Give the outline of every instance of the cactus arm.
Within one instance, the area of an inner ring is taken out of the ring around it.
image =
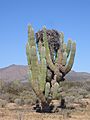
[[[45,47],[43,46],[42,45],[41,41],[39,41],[38,46],[39,54],[40,60],[40,64],[38,65],[39,67],[39,75],[40,73],[39,78],[39,89],[42,91],[44,91],[45,87],[46,79],[46,65],[45,52]]]
[[[38,63],[37,59],[36,50],[35,46],[32,46],[31,51],[31,56],[32,56],[31,60],[31,64],[32,76],[32,84],[34,81],[34,85],[35,83],[38,79],[37,77],[38,73]]]
[[[47,37],[46,32],[46,28],[44,26],[43,30],[44,32],[43,36],[44,44],[46,52],[46,59],[47,63],[50,68],[54,73],[55,75],[56,73],[56,79],[57,81],[59,77],[61,79],[62,75],[59,71],[57,62],[56,65],[55,63],[54,65],[51,59],[50,52],[48,45]],[[58,56],[59,58],[59,55]]]
[[[35,42],[34,31],[31,25],[29,25],[28,28],[28,42],[31,49],[32,46],[36,46]]]
[[[36,45],[34,36],[34,32],[31,26],[28,26],[28,43],[26,47],[26,51],[28,63],[29,63],[29,59],[30,60],[29,69],[29,74],[30,76],[29,77],[32,88],[37,96],[38,96],[42,103],[43,101],[43,104],[46,100],[45,101],[45,96],[44,96],[41,88],[42,88],[41,84],[42,85],[39,80],[40,80],[43,78],[40,76],[40,73],[41,75],[40,68],[38,63],[38,59],[36,49]],[[42,60],[42,64],[46,61]],[[39,76],[41,77],[41,79],[39,79],[38,75]],[[45,68],[45,63],[44,66]]]
[[[48,99],[50,92],[50,84],[51,83],[47,82],[45,88],[45,98]]]
[[[42,58],[41,54],[42,50],[40,49],[42,49],[42,45],[41,41],[40,40],[38,44],[39,56],[41,61],[41,56]]]
[[[67,58],[69,56],[71,48],[72,42],[73,41],[69,39],[67,45],[66,51],[67,53]]]
[[[51,59],[50,52],[48,45],[47,37],[46,33],[46,29],[47,28],[43,27],[43,32],[44,30],[43,36],[44,44],[46,51],[46,60],[48,65],[53,72],[55,69],[55,67]]]
[[[68,40],[67,46],[64,42],[63,47],[63,57],[62,64],[64,67],[67,63],[67,60],[69,56],[71,48],[72,41],[70,40]]]
[[[62,72],[64,76],[70,71],[73,65],[74,61],[75,54],[76,50],[76,44],[74,41],[73,44],[71,40],[69,40],[67,46],[65,45],[67,44],[63,44],[63,55],[62,64],[59,63],[59,71],[61,71]]]
[[[46,72],[47,68],[45,56],[45,48],[42,46],[40,50],[40,54],[41,58],[39,66],[39,72],[40,72],[38,76],[39,76],[39,84],[40,88],[39,89],[43,92],[45,88],[46,80]]]
[[[74,42],[73,41],[72,46],[70,56],[69,60],[66,66],[65,67],[65,74],[67,74],[71,69],[73,65],[74,61],[75,54],[76,50],[76,43]]]
[[[60,37],[59,39],[60,43],[60,47],[57,53],[57,57],[55,61],[55,64],[58,65],[59,69],[60,72],[63,73],[65,72],[65,70],[62,64],[63,60],[63,50],[64,52],[63,47],[64,45],[65,47],[64,42],[64,33],[62,32],[59,33]]]
[[[62,65],[63,66],[65,66],[67,62],[67,52],[65,50],[63,53]]]
[[[59,33],[60,37],[59,39],[60,41],[60,45],[62,46],[64,42],[64,33],[62,32]]]
[[[62,64],[62,62],[63,56],[62,51],[60,47],[57,53],[57,57],[55,61],[55,64]]]
[[[63,43],[62,53],[63,55],[62,62],[62,66],[65,66],[67,61],[67,56],[66,47],[66,43]]]
[[[59,95],[58,91],[60,86],[59,86],[58,82],[55,82],[55,83],[52,87],[53,94],[52,95],[53,99],[58,99],[60,95]]]
[[[55,63],[60,64],[62,64],[63,55],[63,51],[62,53],[63,49],[64,37],[64,36],[63,32],[60,32],[59,34],[60,38],[59,36],[60,45],[60,49],[59,47],[57,54],[57,57],[55,61]]]
[[[30,52],[29,44],[27,42],[26,47],[26,52],[28,64],[29,66],[31,63],[31,56],[29,50]]]

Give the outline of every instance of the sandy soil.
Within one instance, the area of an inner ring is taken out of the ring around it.
[[[15,105],[15,104],[10,103],[5,107],[7,108],[0,108],[0,120],[90,120],[90,100],[87,100],[86,99],[84,100],[82,100],[88,102],[87,106],[83,108],[76,108],[76,110],[69,112],[71,111],[65,110],[63,112],[63,110],[59,113],[37,113],[32,110],[30,106],[26,106],[20,107]]]

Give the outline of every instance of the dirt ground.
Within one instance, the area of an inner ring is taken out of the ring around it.
[[[86,99],[84,101],[86,100],[87,104],[88,103],[86,107],[80,108],[80,107],[75,109],[74,111],[63,110],[62,109],[60,113],[37,113],[32,110],[32,107],[28,106],[22,106],[24,107],[17,106],[13,103],[9,103],[5,108],[0,108],[0,120],[90,120],[90,100]]]

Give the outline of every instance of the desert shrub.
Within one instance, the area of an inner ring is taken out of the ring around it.
[[[16,95],[11,93],[5,93],[0,95],[0,99],[3,99],[9,102],[14,102],[15,99],[19,97],[19,96]]]
[[[7,93],[2,94],[0,95],[0,99],[3,99],[8,101],[9,103],[10,101],[11,96],[12,98],[11,94]]]
[[[14,81],[6,83],[5,83],[4,87],[4,91],[8,93],[13,93],[11,94],[19,95],[19,93],[23,91],[23,86],[20,82]]]
[[[75,101],[75,96],[66,96],[65,99],[66,103],[73,103],[74,99]]]
[[[10,93],[9,94],[9,102],[15,102],[13,101],[19,97],[20,96]]]
[[[29,102],[30,100],[31,104],[35,104],[37,96],[36,98],[36,96],[34,92],[32,91],[25,91],[25,90],[21,93],[20,94],[20,98],[24,100],[26,103],[26,101]]]
[[[28,105],[32,105],[36,103],[32,100],[34,99],[24,99],[24,104]]]
[[[32,90],[30,85],[27,83],[23,83],[20,81],[16,80],[14,81],[5,83],[3,88],[4,92],[10,93],[18,95],[24,91],[24,90],[27,91],[31,91]]]
[[[69,89],[73,88],[71,87],[75,87],[79,88],[83,86],[83,83],[78,81],[65,81],[60,83],[60,87],[63,87],[63,90],[66,91]]]
[[[88,93],[85,89],[80,88],[82,89],[79,88],[78,90],[78,94],[81,95],[83,95],[83,99]]]
[[[83,97],[88,94],[87,90],[86,90],[82,88],[77,87],[73,87],[66,92],[71,93],[71,95],[78,96],[83,95]]]
[[[71,86],[72,88],[72,86],[71,82],[63,81],[65,82],[61,82],[60,85],[60,87],[62,87],[64,91],[70,88]]]
[[[21,106],[22,104],[23,106],[24,102],[22,99],[18,98],[14,100],[14,104],[15,102],[16,104]]]
[[[86,95],[86,98],[90,98],[90,93]]]
[[[89,92],[90,92],[90,81],[87,81],[83,83],[83,88]]]
[[[79,88],[83,86],[83,82],[79,81],[74,81],[74,86],[78,87]]]
[[[1,94],[4,93],[4,89],[5,83],[3,80],[0,80],[0,92]]]
[[[28,101],[27,103],[29,103],[29,99],[30,99],[30,102],[35,103],[36,99],[36,95],[35,94],[31,88],[30,83],[29,85],[27,81],[27,83],[23,83],[17,80],[16,81],[8,82],[0,81],[0,99],[3,99],[8,101],[9,102],[14,102],[15,100],[18,101],[16,99],[18,98],[19,99]]]
[[[31,98],[35,95],[33,91],[28,91],[24,90],[24,91],[20,93],[20,98],[24,99]]]
[[[5,107],[8,102],[5,100],[0,99],[0,107]]]
[[[80,103],[80,102],[83,97],[83,95],[79,95],[78,97],[75,97],[74,102],[76,103]]]
[[[65,92],[68,93],[69,93],[74,96],[78,93],[78,88],[77,87],[73,87],[69,89]]]

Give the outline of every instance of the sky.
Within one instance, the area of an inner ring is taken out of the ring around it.
[[[47,29],[55,29],[59,31],[63,31],[64,33],[65,42],[67,42],[69,38],[73,38],[71,39],[76,42],[77,46],[76,54],[74,64],[72,69],[76,71],[83,72],[90,72],[90,23],[90,0],[0,0],[0,68],[2,68],[8,66],[12,64],[23,65],[27,65],[26,50],[26,45],[28,37],[27,30],[28,23],[29,24],[31,24],[36,32],[41,29],[45,25]]]

